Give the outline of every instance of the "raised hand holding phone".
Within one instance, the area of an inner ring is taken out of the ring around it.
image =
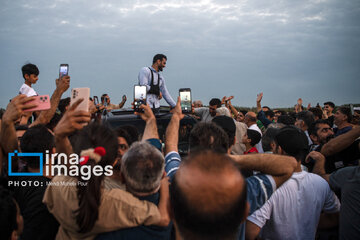
[[[181,88],[180,90],[179,88],[179,93],[181,104],[181,108],[183,113],[191,113],[192,111],[192,106],[191,93],[191,89],[189,88]]]

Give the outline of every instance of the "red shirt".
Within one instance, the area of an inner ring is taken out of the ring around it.
[[[253,147],[247,151],[244,152],[244,156],[245,154],[254,153],[258,153],[258,151],[256,147]]]

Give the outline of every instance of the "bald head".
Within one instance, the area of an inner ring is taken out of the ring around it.
[[[244,122],[248,127],[255,123],[256,123],[257,120],[255,112],[247,112],[244,119]]]
[[[188,159],[184,160],[181,166],[177,172],[171,185],[171,205],[175,223],[180,233],[184,239],[220,239],[233,238],[236,234],[238,226],[246,214],[246,186],[245,181],[240,172],[233,162],[227,155],[214,152],[210,150],[192,153]]]

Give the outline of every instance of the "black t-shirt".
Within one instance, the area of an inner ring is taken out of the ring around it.
[[[360,154],[359,147],[360,139],[357,139],[356,141],[347,148],[333,155],[326,157],[325,170],[327,174],[331,173],[338,169],[348,166],[354,166],[358,165],[358,161],[360,158]],[[322,147],[322,145],[315,150],[320,152]]]
[[[12,186],[13,186],[14,196],[16,200],[19,205],[24,221],[24,228],[23,233],[21,236],[21,240],[28,239],[55,239],[58,230],[59,224],[54,217],[48,210],[45,204],[41,203],[47,186],[47,184],[51,180],[42,176],[25,176],[23,177],[9,177],[9,181],[13,181]],[[14,185],[15,180],[19,185]]]

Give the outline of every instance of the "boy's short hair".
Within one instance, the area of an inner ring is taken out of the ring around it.
[[[39,75],[39,70],[37,66],[33,64],[29,63],[30,64],[25,64],[22,68],[22,73],[24,80],[25,78],[25,74],[28,74],[30,76],[32,74],[33,74],[37,76]]]
[[[328,105],[334,109],[335,108],[335,104],[333,102],[329,101],[327,102],[325,102],[324,105]]]
[[[247,134],[248,140],[249,138],[251,140],[250,144],[251,146],[255,146],[256,144],[260,142],[261,138],[261,134],[258,131],[250,129],[247,129]]]
[[[337,109],[343,114],[347,116],[347,122],[350,123],[351,123],[352,119],[351,109],[350,108],[345,106],[342,106]]]

